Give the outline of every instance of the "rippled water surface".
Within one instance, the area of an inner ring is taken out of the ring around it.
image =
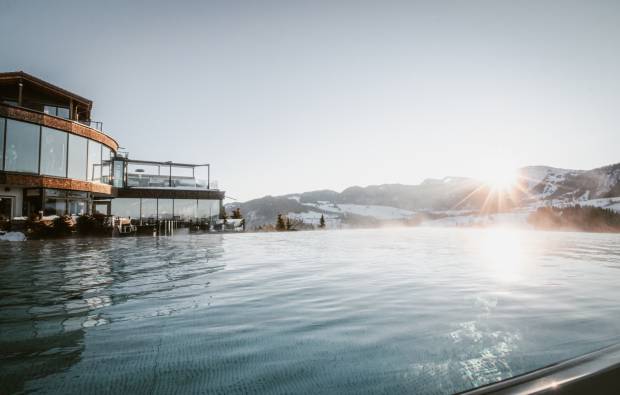
[[[0,393],[31,392],[67,394],[100,393],[365,393],[451,393],[505,378],[617,342],[620,334],[620,235],[415,228],[321,232],[210,235],[178,235],[171,238],[80,239],[56,241],[0,242]]]

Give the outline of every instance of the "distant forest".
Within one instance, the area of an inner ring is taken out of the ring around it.
[[[620,214],[612,210],[598,207],[577,206],[563,208],[549,207],[540,208],[528,217],[528,222],[538,229],[549,229],[578,230],[596,232],[620,232]]]

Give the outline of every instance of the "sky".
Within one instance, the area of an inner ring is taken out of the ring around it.
[[[543,165],[586,170],[620,161],[620,1],[606,1],[437,1],[293,1],[62,1],[0,0],[0,71],[22,70],[94,101],[93,119],[104,122],[104,131],[112,136],[136,159],[212,164],[212,176],[232,199],[245,200],[270,195],[388,183],[416,184],[427,178],[450,176],[484,177],[520,166]]]

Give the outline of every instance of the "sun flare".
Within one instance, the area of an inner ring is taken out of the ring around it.
[[[481,179],[485,184],[494,189],[499,189],[506,190],[511,188],[517,185],[518,177],[518,173],[516,169],[511,167],[497,166],[490,166],[489,171],[485,174],[481,175]]]

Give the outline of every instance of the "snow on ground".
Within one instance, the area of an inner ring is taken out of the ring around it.
[[[572,171],[567,169],[562,169],[545,166],[529,166],[531,167],[522,168],[520,171],[520,175],[525,178],[528,182],[528,188],[530,189],[537,185],[541,182],[546,180],[549,181],[559,180],[564,178],[566,174]]]
[[[19,232],[8,232],[4,233],[0,232],[0,240],[9,241],[25,241],[26,237],[23,233]]]
[[[481,215],[463,215],[453,216],[432,220],[422,222],[421,226],[499,226],[522,227],[529,227],[527,220],[529,212],[525,211],[516,211],[516,212]]]
[[[541,198],[545,198],[553,194],[557,191],[558,188],[557,185],[548,183],[545,186],[543,191],[541,195],[540,196]]]
[[[320,202],[312,204],[306,204],[322,210],[326,212],[337,213],[341,214],[345,213],[376,218],[378,219],[385,220],[406,219],[412,217],[416,212],[387,206],[375,205],[341,204],[337,204],[326,202]]]
[[[527,221],[528,215],[540,207],[550,206],[559,207],[568,207],[577,205],[599,207],[613,210],[620,213],[620,197],[583,200],[564,199],[539,200],[527,206],[512,212],[495,214],[479,214],[466,210],[451,210],[431,212],[437,214],[443,214],[447,217],[422,222],[422,226],[496,226],[529,227]],[[381,220],[401,220],[409,218],[417,213],[412,211],[386,206],[375,205],[337,204],[324,201],[314,203],[305,203],[311,209],[319,209],[326,213],[325,218],[328,225],[333,228],[342,226],[341,218],[342,214],[352,214],[375,218]],[[315,211],[310,211],[305,213],[289,213],[290,218],[297,218],[311,224],[318,224],[322,213]],[[559,169],[550,169],[553,174],[545,173],[553,180],[562,178],[570,171]],[[547,187],[555,188],[554,184],[547,184]],[[590,194],[584,194],[583,199],[587,198]]]
[[[300,202],[300,196],[298,195],[291,195],[293,196],[288,196],[288,199],[298,201],[296,202]]]
[[[295,213],[289,212],[286,216],[292,219],[302,220],[304,223],[308,224],[319,225],[321,216],[323,215],[326,223],[326,226],[330,228],[337,228],[341,227],[342,223],[339,217],[334,215],[324,214],[314,211],[308,211],[310,212]]]
[[[548,207],[550,206],[559,208],[572,207],[578,205],[583,206],[598,207],[613,210],[620,213],[620,197],[615,197],[611,198],[604,198],[584,200],[565,199],[561,199],[539,200],[527,207],[532,211],[540,207]]]
[[[520,170],[521,175],[527,182],[527,189],[530,190],[541,182],[547,175],[551,170],[551,168],[543,166],[534,166],[530,167],[524,168]]]
[[[342,211],[337,204],[332,203],[328,202],[320,201],[317,203],[305,203],[306,206],[310,206],[313,208],[317,208],[324,211],[334,213],[342,213]]]
[[[395,219],[405,219],[412,216],[416,213],[412,211],[387,206],[371,205],[339,204],[339,206],[343,212],[360,215],[370,216],[375,218],[388,220]]]
[[[576,174],[579,172],[572,170],[548,167],[544,166],[533,166],[531,167],[527,167],[520,170],[520,176],[527,181],[527,189],[530,190],[541,183],[545,184],[542,192],[537,197],[543,199],[558,191],[557,183],[563,182],[568,174]]]
[[[471,214],[474,210],[426,210],[425,212],[431,213],[434,214],[439,214],[449,216],[467,215]]]
[[[598,207],[606,209],[610,209],[620,213],[620,197],[616,197],[614,198],[605,198],[585,200],[578,201],[572,202],[563,202],[562,204],[558,204],[558,207],[563,207],[579,205],[582,206]]]

